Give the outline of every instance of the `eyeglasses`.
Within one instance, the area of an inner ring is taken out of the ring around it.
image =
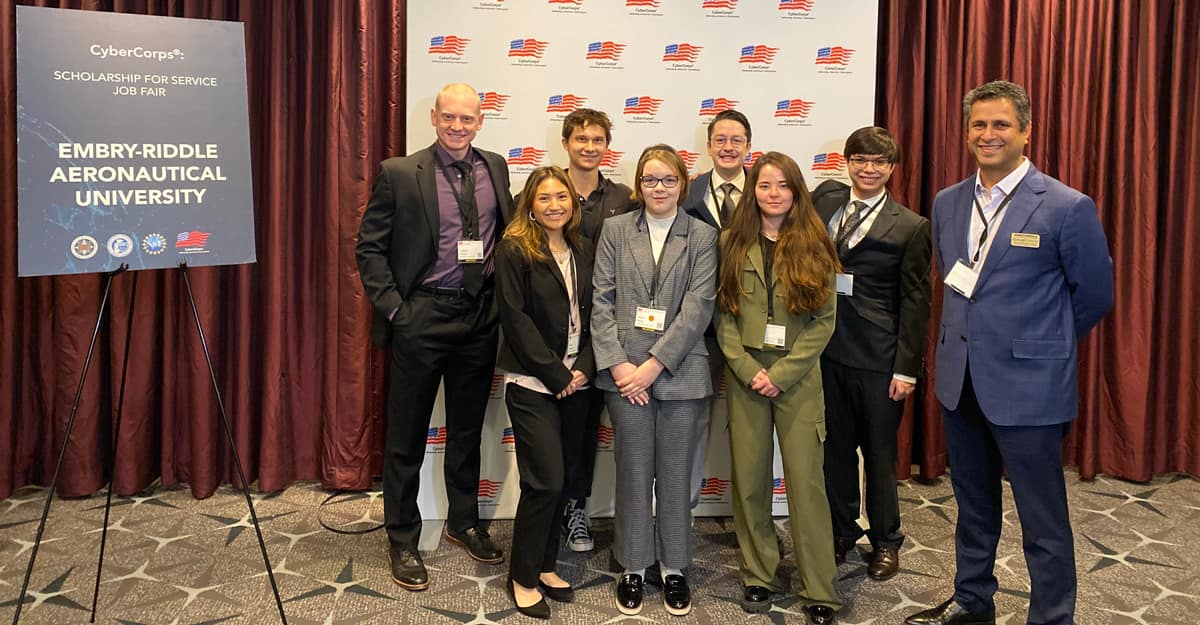
[[[642,187],[648,189],[653,189],[661,182],[664,187],[670,189],[674,188],[679,185],[680,179],[678,176],[671,175],[659,178],[654,176],[646,175],[641,177],[640,182]]]
[[[851,156],[848,160],[851,165],[859,169],[864,169],[871,165],[878,169],[885,169],[893,164],[885,157],[869,157],[855,156]]]
[[[742,136],[727,137],[722,135],[711,137],[710,141],[713,146],[717,147],[721,147],[727,144],[731,144],[734,148],[740,148],[747,143],[747,139]]]

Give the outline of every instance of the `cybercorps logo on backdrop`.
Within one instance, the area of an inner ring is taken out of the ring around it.
[[[595,41],[588,44],[585,55],[585,60],[590,61],[593,68],[614,69],[622,69],[619,65],[620,60],[626,45],[613,41]]]
[[[583,14],[587,12],[583,8],[583,0],[547,0],[553,13],[568,13]]]
[[[539,166],[546,151],[535,148],[531,146],[519,147],[509,149],[507,153],[507,162],[510,166],[515,165]]]
[[[662,61],[666,64],[669,71],[700,71],[696,64],[703,47],[684,42],[669,44],[665,46]]]
[[[444,453],[447,438],[445,425],[438,427],[431,427],[427,429],[426,451],[433,453]]]
[[[660,0],[626,0],[625,4],[628,14],[633,15],[661,15],[660,6]]]
[[[481,105],[481,110],[485,112],[499,113],[503,112],[504,107],[511,96],[492,91],[478,92]]]
[[[730,484],[729,480],[722,479],[714,476],[701,479],[700,496],[701,501],[707,501],[724,500],[726,496],[726,492]]]
[[[726,110],[735,109],[740,101],[720,97],[718,98],[708,98],[701,100],[699,111],[699,115],[704,116],[712,116]],[[707,120],[703,123],[708,123]]]
[[[602,158],[600,163],[600,167],[606,169],[611,169],[617,167],[621,160],[624,154],[624,152],[612,150],[608,150]]]
[[[780,0],[778,6],[782,19],[814,19],[811,15],[815,2],[812,0]]]
[[[828,152],[815,154],[812,163],[812,170],[820,176],[822,174],[833,174],[825,177],[837,177],[845,170],[846,162],[842,154],[835,152]]]
[[[843,46],[832,46],[828,47],[819,48],[816,53],[815,64],[822,67],[823,70],[834,70],[838,73],[844,72],[844,68],[848,65],[856,50],[841,47]]]
[[[765,152],[759,151],[753,151],[748,153],[745,159],[744,163],[746,167],[753,167],[756,162]],[[724,380],[722,380],[722,388],[724,388]]]
[[[586,102],[587,98],[568,93],[566,94],[557,94],[549,97],[546,112],[560,112],[569,113],[583,106]]]
[[[472,7],[476,10],[503,11],[509,10],[504,5],[504,0],[480,0]]]
[[[623,113],[626,117],[627,123],[642,123],[646,124],[653,123],[658,123],[655,118],[659,108],[664,100],[647,96],[627,97],[624,102]]]
[[[515,39],[510,41],[507,56],[511,60],[514,65],[543,65],[542,59],[549,42],[545,41],[541,41],[533,38],[526,38],[522,39]]]
[[[175,245],[180,254],[192,254],[207,253],[210,251],[206,247],[207,242],[211,235],[209,232],[195,231],[186,231],[177,234]]]
[[[464,56],[470,40],[465,38],[450,34],[431,36],[428,52],[432,62],[444,64],[459,64],[467,62]]]
[[[708,10],[708,16],[713,17],[737,17],[732,13],[737,9],[738,0],[701,0],[701,9]]]
[[[774,72],[775,70],[771,68],[774,58],[780,49],[760,44],[744,46],[740,49],[738,61],[743,72]]]
[[[689,173],[694,173],[695,166],[699,157],[699,153],[681,149],[677,151],[678,153],[685,164]]]
[[[488,506],[493,506],[497,505],[497,500],[502,490],[503,481],[495,481],[487,479],[481,479],[478,484],[477,495],[479,505]]]
[[[598,426],[597,435],[597,448],[601,451],[611,451],[613,447],[614,437],[614,428],[610,425],[602,424]]]
[[[807,120],[815,102],[808,101],[798,98],[778,100],[774,113],[774,117],[780,125],[807,125]]]

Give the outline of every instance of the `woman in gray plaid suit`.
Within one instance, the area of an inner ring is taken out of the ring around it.
[[[591,324],[597,373],[596,386],[605,391],[606,403],[614,425],[616,470],[614,558],[626,569],[617,586],[616,603],[622,613],[633,615],[641,612],[645,569],[658,560],[663,576],[665,605],[669,613],[680,616],[690,612],[690,592],[683,570],[691,561],[690,473],[694,424],[712,390],[703,335],[713,312],[717,258],[717,230],[679,210],[679,201],[687,195],[687,168],[678,154],[668,146],[652,146],[639,159],[634,196],[645,208],[606,220],[597,250],[594,273],[594,303]],[[657,526],[651,506],[657,498]]]

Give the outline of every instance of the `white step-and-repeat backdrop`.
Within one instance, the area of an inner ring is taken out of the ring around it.
[[[614,122],[613,139],[602,169],[606,177],[631,184],[642,148],[661,141],[677,148],[695,174],[712,168],[705,147],[707,125],[718,111],[734,107],[749,117],[753,133],[748,163],[771,149],[791,155],[800,165],[811,189],[825,178],[846,178],[842,147],[850,131],[873,123],[878,8],[876,0],[425,0],[407,6],[407,152],[423,149],[436,139],[428,117],[436,91],[449,82],[467,82],[479,90],[485,122],[474,145],[507,156],[515,194],[534,167],[568,162],[561,144],[561,121],[578,106],[604,110]],[[501,375],[495,376],[483,437],[479,507],[484,518],[512,518],[520,491],[512,433],[503,403]],[[729,515],[729,450],[724,402],[714,412],[698,515]],[[441,469],[446,435],[440,395],[430,427],[420,493],[421,510],[427,519],[445,518],[446,503]],[[611,423],[605,418],[600,429],[596,475],[589,509],[594,516],[611,516],[614,472]],[[781,463],[776,453],[775,514],[787,514]]]

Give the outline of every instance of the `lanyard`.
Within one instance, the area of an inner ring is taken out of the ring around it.
[[[655,266],[649,294],[651,307],[656,306],[656,296],[660,278],[661,266],[662,259],[665,254],[666,249],[671,237],[671,230],[673,230],[674,220],[667,231],[667,235],[664,239],[662,247],[655,261]],[[650,234],[650,227],[647,221],[647,234],[650,239],[652,254],[653,252],[653,240]]]
[[[774,280],[772,279],[773,269],[773,254],[777,241],[772,241],[760,234],[759,242],[760,248],[760,252],[763,258],[764,274],[764,280],[767,286],[767,317],[768,323],[773,321],[774,303]]]
[[[983,229],[970,265],[972,269],[979,260],[985,244],[989,237],[989,230],[991,225],[997,218],[1003,210],[1013,198],[1023,179],[1021,179],[1009,192],[993,212],[991,220],[986,217],[979,203],[977,195],[973,195],[973,204],[979,217],[983,224]]]
[[[464,207],[464,203],[461,189],[455,187],[454,181],[451,177],[448,170],[453,169],[459,171],[453,164],[440,166],[440,168],[445,179],[455,199],[457,207],[461,216],[464,233],[467,239],[472,240],[478,240],[476,219],[478,215],[473,216],[468,214],[468,211]],[[459,183],[465,188],[467,183],[466,176],[469,175],[474,176],[474,163],[467,160],[472,166],[471,172],[462,174]]]
[[[570,333],[574,333],[578,331],[575,321],[575,312],[578,307],[578,282],[576,272],[576,267],[573,253],[568,246],[569,277],[571,286],[569,298],[569,302],[570,308],[568,312]]]
[[[715,170],[710,178],[710,188],[709,186],[710,195],[713,201],[713,207],[717,215],[720,215],[722,207],[723,201],[722,199],[718,199],[716,191],[717,191],[715,184],[716,176]],[[732,197],[732,193],[737,190],[735,186],[730,192],[730,196]],[[724,227],[728,224],[722,223],[721,226]]]
[[[859,214],[847,229],[845,219],[846,212],[844,208],[841,216],[837,233],[835,237],[835,249],[840,249],[842,246],[859,227],[864,223],[874,210],[880,206],[887,198],[886,191],[883,196],[866,210]]]

